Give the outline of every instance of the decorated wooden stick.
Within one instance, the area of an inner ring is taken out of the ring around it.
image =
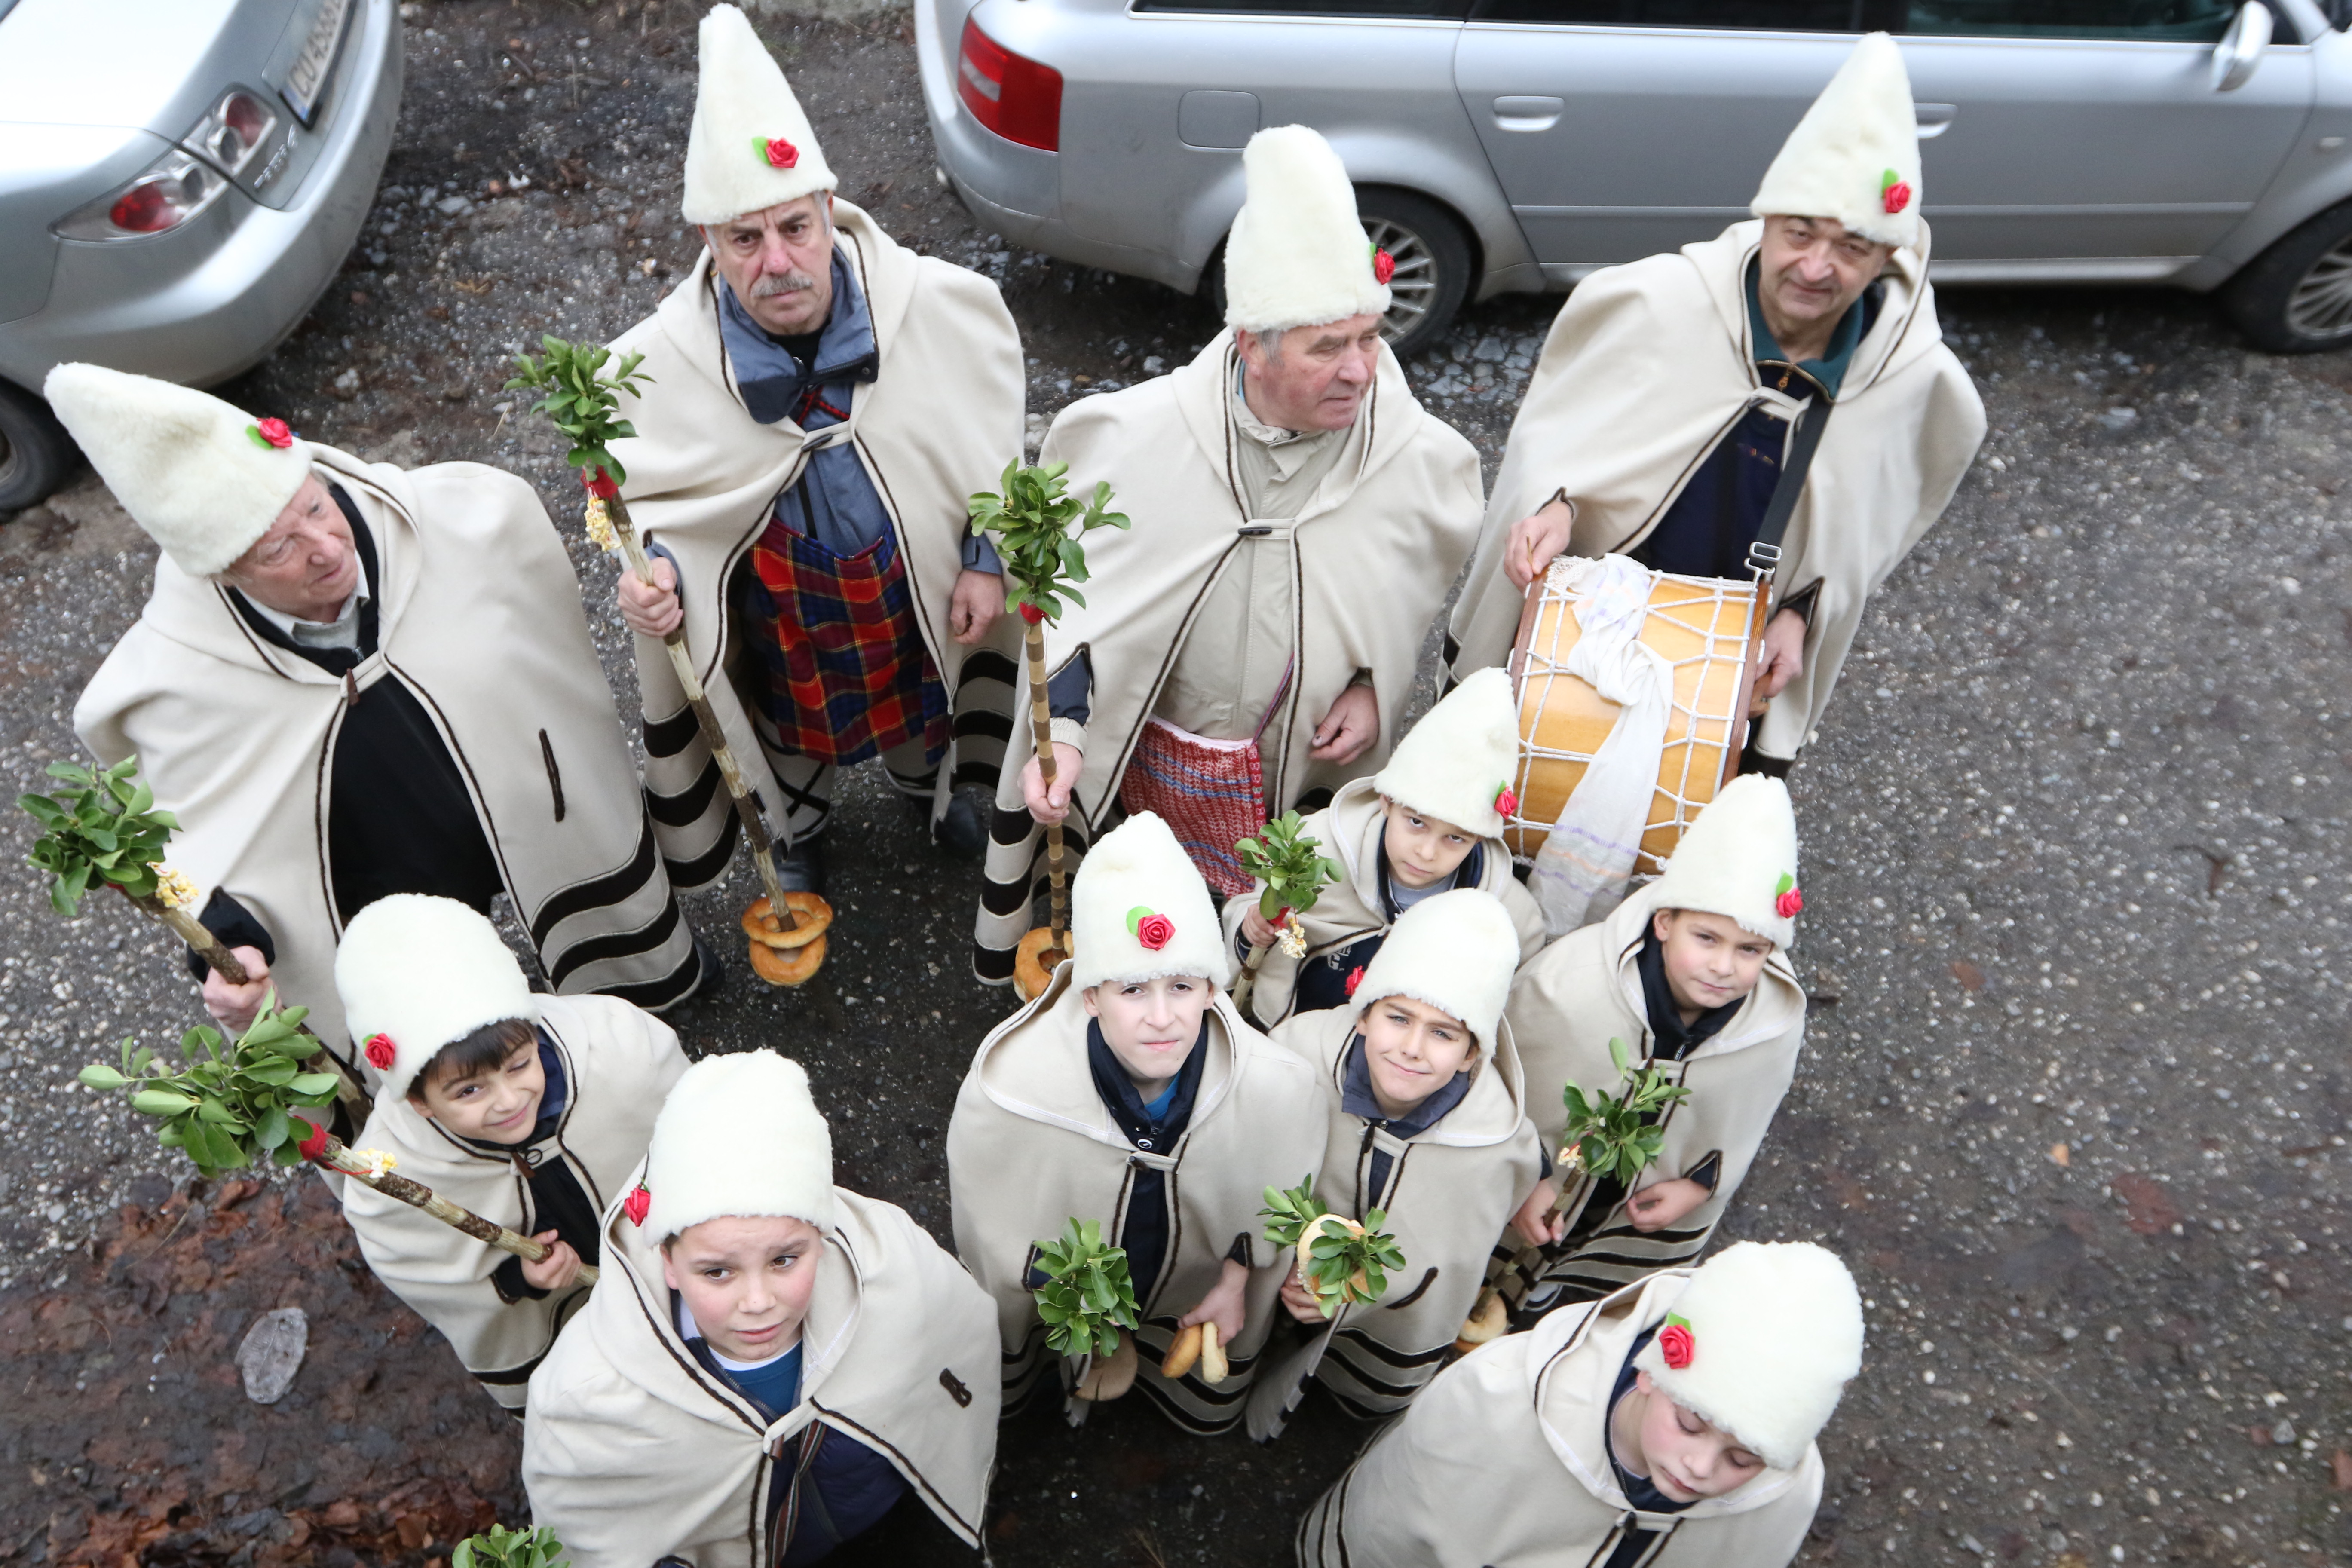
[[[312,1130],[296,1147],[305,1159],[362,1183],[395,1200],[415,1207],[471,1237],[530,1261],[542,1261],[552,1250],[550,1247],[481,1216],[438,1195],[414,1180],[393,1173],[394,1157],[382,1152],[352,1150],[320,1126],[307,1123]],[[595,1267],[583,1263],[576,1277],[579,1283],[592,1286],[599,1277]]]
[[[517,355],[518,374],[506,386],[543,391],[546,395],[536,405],[572,444],[565,460],[579,470],[589,497],[585,521],[592,540],[608,552],[617,549],[641,584],[655,585],[652,565],[619,491],[626,471],[607,446],[612,439],[635,437],[633,425],[616,417],[618,394],[639,395],[641,353],[625,356],[609,376],[602,373],[612,353],[604,347],[542,336],[543,360]],[[703,739],[712,753],[748,843],[765,894],[744,919],[755,971],[772,984],[799,984],[814,973],[824,957],[823,935],[833,916],[829,906],[814,893],[784,891],[778,876],[772,838],[697,670],[682,624],[663,637],[664,646]]]
[[[1319,854],[1319,841],[1302,833],[1302,817],[1295,809],[1267,822],[1258,837],[1240,838],[1234,847],[1244,869],[1265,885],[1257,904],[1261,916],[1277,928],[1276,944],[1293,958],[1305,957],[1307,947],[1302,915],[1315,906],[1323,887],[1340,879],[1341,866]],[[1248,1017],[1248,1005],[1257,973],[1271,949],[1254,942],[1232,992],[1234,1007]]]

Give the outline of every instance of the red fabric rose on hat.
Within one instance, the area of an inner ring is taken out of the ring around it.
[[[1384,249],[1375,248],[1372,259],[1372,268],[1376,282],[1383,286],[1390,282],[1395,271],[1395,259]]]
[[[761,153],[766,163],[773,168],[788,170],[796,166],[800,154],[795,145],[782,137],[761,140]]]
[[[1776,892],[1775,912],[1782,919],[1794,918],[1805,906],[1801,892],[1792,875],[1784,874],[1780,880]]]
[[[325,1126],[311,1123],[301,1118],[295,1118],[295,1123],[308,1129],[308,1135],[297,1144],[298,1152],[306,1159],[314,1161],[322,1158],[326,1152],[330,1135]]]
[[[1157,952],[1164,949],[1172,939],[1175,930],[1172,921],[1163,914],[1153,913],[1146,916],[1138,922],[1135,933],[1139,944],[1149,951]]]
[[[650,1209],[651,1195],[648,1187],[642,1182],[625,1197],[622,1207],[624,1213],[633,1225],[642,1226]]]
[[[1364,965],[1357,965],[1348,975],[1345,982],[1345,994],[1348,999],[1351,1000],[1362,980],[1365,973]]]
[[[1899,214],[1907,208],[1914,194],[1910,185],[1902,180],[1893,168],[1885,170],[1882,178],[1882,199],[1884,211],[1890,216]]]
[[[610,500],[617,496],[618,485],[602,467],[583,470],[582,481],[584,489],[600,500]]]
[[[261,444],[273,448],[285,449],[291,446],[294,437],[288,424],[281,419],[272,417],[259,420],[248,429],[248,433]]]
[[[394,1044],[386,1034],[377,1033],[367,1040],[364,1047],[364,1055],[369,1064],[380,1071],[389,1071],[394,1063],[396,1053]]]
[[[1668,1368],[1678,1371],[1689,1367],[1695,1356],[1695,1341],[1687,1321],[1670,1313],[1656,1338],[1663,1360]]]
[[[1496,811],[1505,817],[1514,816],[1518,808],[1519,801],[1514,791],[1507,784],[1498,790],[1494,802]]]

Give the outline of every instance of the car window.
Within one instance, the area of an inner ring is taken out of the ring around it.
[[[1286,15],[1325,16],[1358,16],[1402,19],[1461,19],[1470,0],[1137,0],[1131,8],[1136,12],[1212,12],[1236,15]]]
[[[2214,43],[2222,37],[2240,7],[2237,0],[1910,0],[1905,32],[1919,35],[2079,38]]]
[[[1475,20],[1716,29],[1723,28],[1791,31],[1849,32],[1900,29],[1901,0],[1482,0],[1473,12]]]
[[[1680,28],[1857,33],[1873,29],[1911,35],[2042,38],[2076,38],[2210,43],[2220,40],[2238,9],[2240,0],[1477,0],[1471,16],[1481,21]],[[2281,42],[2292,41],[2292,29],[2283,26],[2274,36]]]

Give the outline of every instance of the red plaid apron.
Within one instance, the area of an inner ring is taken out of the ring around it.
[[[756,581],[748,607],[768,635],[754,637],[768,673],[766,710],[784,752],[845,766],[914,739],[923,741],[927,766],[935,765],[946,750],[950,729],[944,689],[921,635],[894,537],[889,532],[856,556],[842,557],[772,519],[749,554]]]

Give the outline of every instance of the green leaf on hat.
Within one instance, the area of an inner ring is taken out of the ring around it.
[[[1784,873],[1779,879],[1776,889],[1776,895],[1784,894],[1793,889],[1797,884],[1792,875]]]
[[[1885,170],[1882,176],[1881,189],[1882,195],[1900,182],[1900,176],[1897,171],[1890,167]]]
[[[1664,1321],[1666,1325],[1681,1327],[1687,1331],[1692,1327],[1688,1321],[1678,1314],[1670,1311],[1665,1317]]]
[[[1126,924],[1130,935],[1139,937],[1139,926],[1141,921],[1156,912],[1147,906],[1135,906],[1127,912]]]

